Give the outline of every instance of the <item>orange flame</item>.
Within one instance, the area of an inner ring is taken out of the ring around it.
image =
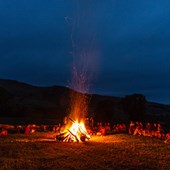
[[[64,133],[65,131],[65,135],[64,135],[65,137],[64,142],[80,142],[80,141],[84,142],[88,139],[90,139],[90,136],[87,131],[84,123],[82,122],[78,123],[80,122],[77,121],[73,122],[71,126],[69,128],[65,128]]]
[[[83,120],[87,117],[88,113],[88,107],[89,97],[87,94],[87,84],[88,86],[86,71],[86,70],[82,69],[84,68],[78,69],[75,67],[73,67],[73,78],[71,86],[74,87],[72,88],[77,90],[75,91],[71,91],[70,98],[71,96],[70,106],[69,117],[73,118],[69,120],[72,120],[68,122],[67,123],[64,131],[66,134],[66,140],[63,141],[85,141],[86,139],[90,139],[90,136],[87,131]],[[75,120],[77,121],[72,121]]]

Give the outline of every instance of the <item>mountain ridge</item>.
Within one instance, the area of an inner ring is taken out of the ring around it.
[[[14,117],[26,117],[41,118],[45,119],[49,118],[53,118],[62,120],[64,116],[68,115],[69,111],[71,98],[70,97],[70,93],[76,94],[76,93],[81,95],[83,94],[72,89],[67,87],[54,85],[55,86],[48,86],[44,87],[40,86],[36,86],[15,80],[4,79],[0,79],[0,93],[1,97],[0,104],[0,110],[1,116]],[[85,94],[90,98],[89,105],[89,115],[94,117],[93,113],[101,112],[101,111],[110,113],[116,115],[114,118],[117,122],[125,121],[129,121],[127,114],[123,113],[123,109],[120,105],[120,103],[123,98],[121,97],[110,96],[106,96],[98,94]],[[146,100],[146,109],[148,120],[156,120],[163,121],[167,118],[170,118],[170,105],[162,104],[154,102],[150,102]],[[97,119],[98,120],[102,113],[96,115]],[[105,118],[105,121],[108,121],[110,119]],[[104,120],[104,116],[102,116],[102,120]],[[113,117],[108,114],[111,118]]]

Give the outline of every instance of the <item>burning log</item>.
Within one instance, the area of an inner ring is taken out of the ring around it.
[[[70,133],[71,135],[75,137],[76,141],[79,142],[79,141],[76,135],[75,135],[68,129],[67,129]]]
[[[90,137],[85,128],[85,130],[79,125],[81,124],[78,124],[78,128],[81,133],[85,135],[87,139],[90,139]],[[73,123],[77,123],[75,121],[70,118],[69,118]]]
[[[78,123],[78,131],[80,134],[80,140],[83,142],[85,142],[86,139],[90,139],[90,137],[88,133],[87,134],[86,130],[84,130]],[[76,123],[73,119],[69,118],[72,122],[72,123]]]
[[[61,142],[66,138],[69,136],[65,134],[67,133],[65,132],[66,133],[61,133],[58,135],[56,135],[56,141]],[[66,135],[66,136],[65,137],[65,135]]]
[[[83,142],[85,142],[86,139],[88,139],[87,136],[83,135],[81,137],[80,135],[80,140]]]
[[[67,132],[61,133],[60,134],[56,136],[56,140],[59,142],[78,142],[80,141],[85,142],[86,139],[90,139],[90,135],[87,132],[84,126],[84,123],[82,127],[77,121],[76,123],[73,119],[69,118],[73,124],[71,128],[66,130],[68,131]]]

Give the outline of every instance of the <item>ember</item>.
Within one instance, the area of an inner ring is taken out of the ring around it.
[[[72,51],[74,62],[73,60],[72,80],[71,80],[69,85],[72,90],[70,92],[70,107],[68,108],[68,112],[69,122],[65,123],[64,124],[63,130],[60,131],[63,132],[56,136],[56,140],[58,141],[67,142],[84,142],[89,139],[90,139],[90,136],[87,131],[84,122],[85,122],[85,118],[88,117],[88,106],[90,99],[90,95],[88,95],[89,79],[90,81],[91,75],[91,68],[89,64],[91,61],[92,56],[94,57],[92,53],[91,55],[91,50],[86,51],[86,48],[85,50],[80,46],[78,40],[76,43],[76,49],[74,45],[73,49],[73,53]]]

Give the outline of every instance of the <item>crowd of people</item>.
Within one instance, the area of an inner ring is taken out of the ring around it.
[[[110,123],[97,123],[97,125],[95,127],[93,121],[90,121],[93,123],[90,123],[88,122],[86,127],[89,134],[92,135],[100,135],[104,136],[109,134],[122,133],[127,133],[130,135],[135,135],[146,136],[159,139],[164,140],[165,143],[170,143],[170,133],[166,133],[166,132],[163,128],[160,123],[154,123],[152,124],[148,122],[145,125],[141,122],[137,122],[131,121],[129,125],[127,125],[124,123],[120,123],[112,125],[112,127]],[[28,134],[33,133],[37,131],[42,132],[51,131],[55,133],[58,132],[60,132],[62,125],[61,123],[58,124],[49,126],[45,125],[41,125],[39,126],[34,124],[32,125],[26,125],[24,126],[20,125],[14,126],[0,125],[0,137],[3,137],[8,135],[8,133],[15,133]]]
[[[62,126],[60,122],[59,124],[53,125],[39,125],[41,126],[33,124],[23,125],[19,125],[15,126],[0,124],[0,135],[1,137],[6,136],[9,134],[7,133],[15,134],[13,133],[22,134],[30,134],[36,132],[44,132],[51,131],[55,132],[60,131],[61,126]]]
[[[154,138],[157,138],[165,141],[165,143],[169,143],[170,141],[170,133],[167,133],[160,123],[152,123],[152,124],[148,122],[147,122],[145,126],[144,126],[142,122],[135,122],[131,121],[129,126],[128,133],[131,135],[135,135],[146,136]]]
[[[97,123],[97,127],[95,127],[93,128],[96,133],[95,134],[101,135],[106,136],[104,135],[115,133],[119,133],[126,132],[126,125],[124,123],[120,124],[116,124],[112,126],[111,125],[110,123],[104,123],[104,124],[100,122],[101,123]]]
[[[131,121],[129,125],[122,123],[115,124],[111,127],[110,123],[97,123],[97,127],[92,129],[94,129],[92,132],[94,133],[93,131],[96,130],[96,134],[104,136],[108,134],[123,133],[127,133],[130,135],[149,136],[147,137],[157,138],[163,140],[164,140],[165,143],[170,143],[170,133],[167,133],[163,128],[160,123],[154,123],[152,124],[148,122],[145,125],[141,122],[136,121],[138,122]],[[92,134],[91,131],[88,132]]]
[[[145,128],[142,122],[135,122],[135,124],[132,120],[130,123],[129,130],[129,134],[137,135],[141,135],[145,136],[154,137],[161,139],[165,139],[165,131],[162,127],[160,123],[154,123],[152,124],[148,122],[146,123]]]

